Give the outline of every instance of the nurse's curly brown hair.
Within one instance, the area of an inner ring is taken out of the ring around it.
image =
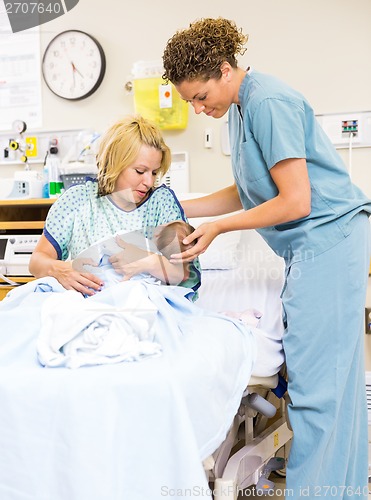
[[[223,62],[227,61],[233,68],[237,67],[236,54],[244,54],[246,50],[244,46],[248,39],[248,35],[243,34],[233,21],[222,18],[205,18],[194,22],[186,29],[177,31],[167,43],[163,56],[163,64],[165,71],[162,78],[176,85],[186,81],[200,79],[206,81],[211,78],[219,79],[222,75],[220,68]]]

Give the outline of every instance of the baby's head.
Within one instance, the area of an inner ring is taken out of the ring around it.
[[[193,242],[187,245],[183,244],[183,239],[195,230],[190,224],[182,220],[178,220],[157,227],[154,233],[154,240],[158,249],[167,259],[173,254],[180,253],[194,246],[197,240],[191,241]]]

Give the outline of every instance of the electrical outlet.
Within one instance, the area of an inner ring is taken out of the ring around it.
[[[365,333],[367,334],[371,334],[371,307],[366,307],[365,310]]]
[[[37,137],[35,136],[31,137],[26,137],[25,141],[26,143],[26,153],[27,157],[36,157],[38,156],[37,143]]]
[[[349,148],[351,143],[353,148],[360,147],[369,147],[371,144],[371,112],[367,111],[359,111],[361,112],[338,113],[331,114],[317,115],[317,119],[321,126],[332,142],[337,148]]]
[[[206,128],[204,134],[204,147],[208,149],[211,149],[213,145],[212,142],[212,129],[210,128]]]

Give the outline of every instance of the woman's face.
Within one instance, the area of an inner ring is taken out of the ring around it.
[[[112,196],[116,203],[125,208],[129,208],[134,204],[136,205],[142,202],[148,197],[150,189],[152,188],[156,179],[156,175],[161,165],[162,156],[162,152],[152,147],[143,144],[135,161],[121,172],[116,182],[114,191]]]
[[[199,80],[185,81],[176,86],[176,88],[182,99],[192,104],[196,114],[204,113],[208,116],[215,118],[219,118],[226,114],[234,100],[234,98],[231,86],[223,75],[219,80],[213,78],[206,81]]]

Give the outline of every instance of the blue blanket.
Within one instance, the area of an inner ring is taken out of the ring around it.
[[[224,439],[239,406],[242,393],[250,378],[255,357],[255,341],[250,330],[232,319],[202,310],[184,296],[186,289],[145,283],[148,297],[157,307],[153,339],[162,347],[161,355],[133,361],[71,369],[65,367],[45,368],[38,360],[36,345],[41,327],[41,312],[46,301],[57,293],[64,294],[65,290],[53,279],[43,279],[24,285],[13,291],[0,304],[1,340],[0,357],[0,499],[5,500],[158,500],[194,496],[211,499],[201,461],[216,449]],[[132,286],[131,282],[123,282],[86,299],[91,305],[106,304],[118,307]]]

